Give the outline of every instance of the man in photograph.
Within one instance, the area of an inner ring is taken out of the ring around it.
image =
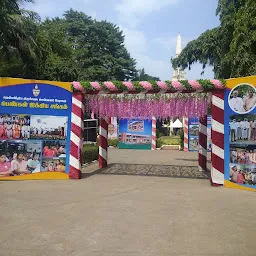
[[[252,140],[256,140],[256,120],[251,120],[250,123],[250,127],[251,131],[250,138]]]
[[[256,97],[255,97],[253,89],[250,89],[248,93],[248,96],[245,98],[244,103],[244,108],[246,112],[249,111],[254,108],[254,107],[256,103]]]
[[[247,118],[245,118],[243,122],[242,120],[242,136],[243,140],[247,140],[249,139],[249,135],[250,123],[249,123]]]
[[[235,119],[234,118],[230,124],[230,127],[231,141],[232,142],[236,141],[237,131],[237,124]]]
[[[233,94],[233,99],[232,97],[229,101],[229,104],[231,108],[232,109],[237,112],[241,113],[245,112],[243,99],[240,97],[238,97],[238,91],[234,91]]]

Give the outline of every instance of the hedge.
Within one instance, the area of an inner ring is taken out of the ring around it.
[[[86,144],[83,146],[82,159],[83,164],[91,162],[95,160],[98,160],[99,149],[98,145],[94,144]]]
[[[158,148],[159,148],[164,145],[179,145],[181,144],[181,140],[179,136],[172,137],[168,136],[164,136],[159,138],[158,138],[156,142],[157,149]]]

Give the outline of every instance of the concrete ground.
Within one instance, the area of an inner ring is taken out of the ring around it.
[[[256,213],[256,200],[253,192],[211,187],[208,180],[184,179],[132,176],[94,175],[82,180],[52,181],[34,181],[0,182],[1,197],[0,202],[0,255],[7,256],[59,256],[159,256],[203,256],[207,255],[216,256],[241,256],[255,256]],[[148,159],[152,159],[149,154]]]

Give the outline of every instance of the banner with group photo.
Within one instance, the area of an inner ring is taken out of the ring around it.
[[[199,149],[199,119],[197,118],[189,118],[188,121],[188,147],[189,151],[198,151]],[[211,116],[207,116],[207,149],[209,153],[211,150],[211,120],[212,120]]]
[[[69,154],[65,153],[70,151],[70,127],[72,95],[71,90],[70,83],[16,79],[0,78],[0,104],[1,108],[0,113],[0,179],[4,180],[31,179],[68,179],[69,167]]]
[[[225,139],[225,180],[224,185],[227,187],[250,190],[256,191],[256,111],[255,107],[256,103],[256,76],[252,77],[247,77],[227,80],[227,88],[225,92],[225,122],[224,126],[225,132],[224,131]]]
[[[136,119],[122,119],[120,120],[119,129],[119,148],[122,149],[136,149],[147,150],[151,150],[152,136],[152,120],[147,120],[149,119],[144,120]]]

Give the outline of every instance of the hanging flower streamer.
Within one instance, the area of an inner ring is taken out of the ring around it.
[[[115,116],[119,118],[151,118],[153,115],[157,118],[165,119],[170,118],[177,116],[195,117],[199,117],[203,116],[207,114],[207,96],[206,94],[198,96],[191,94],[187,97],[183,97],[182,94],[177,94],[172,96],[165,96],[157,97],[146,95],[142,97],[137,95],[135,97],[130,95],[124,95],[121,97],[111,95],[91,96],[86,99],[88,109],[101,117],[110,116]]]

